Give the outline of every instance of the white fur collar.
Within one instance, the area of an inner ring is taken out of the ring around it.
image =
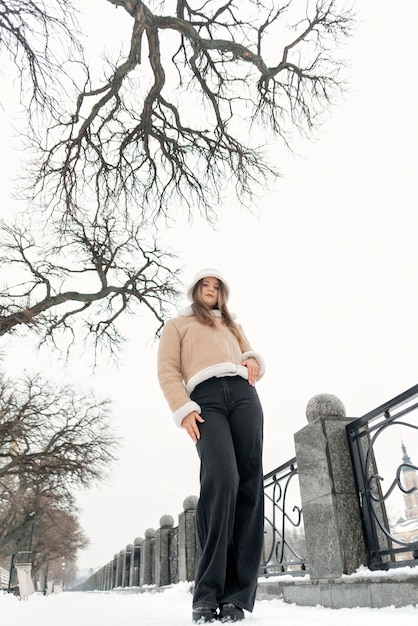
[[[178,311],[177,315],[181,317],[193,316],[194,314],[191,306],[189,305]],[[221,313],[218,309],[214,309],[212,312],[214,316],[219,317],[221,317]],[[234,320],[236,316],[232,314],[231,314]]]

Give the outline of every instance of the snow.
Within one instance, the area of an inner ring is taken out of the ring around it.
[[[362,564],[355,572],[349,575],[345,574],[342,575],[342,579],[346,580],[350,579],[352,580],[358,578],[366,579],[381,578],[396,578],[400,582],[409,577],[418,575],[418,567],[407,566],[394,568],[386,570],[371,570]]]
[[[11,594],[0,594],[0,621],[2,626],[172,626],[186,626],[192,624],[190,583],[182,583],[158,592],[147,591],[139,593],[93,592],[65,592],[55,595],[45,596],[36,593],[24,601]],[[365,625],[370,626],[392,626],[395,621],[403,626],[417,626],[418,610],[412,606],[399,608],[391,607],[380,609],[362,608],[340,609],[330,609],[322,607],[301,607],[278,600],[257,601],[252,614],[246,612],[245,625],[276,626],[280,624],[287,626],[334,626],[337,619],[339,626]]]

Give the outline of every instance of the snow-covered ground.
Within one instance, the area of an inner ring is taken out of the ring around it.
[[[190,583],[181,583],[173,587],[160,592],[129,593],[69,592],[48,596],[34,594],[25,601],[21,601],[11,594],[0,594],[0,626],[184,626],[191,625],[191,602]],[[412,606],[401,608],[390,607],[382,609],[358,608],[333,610],[321,607],[302,607],[286,604],[278,599],[268,601],[257,601],[253,614],[246,613],[245,624],[253,626],[335,626],[336,622],[340,626],[392,626],[395,622],[404,626],[416,626],[418,622],[418,609]]]

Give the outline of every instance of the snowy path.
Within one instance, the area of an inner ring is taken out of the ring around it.
[[[69,592],[47,597],[40,595],[31,596],[27,601],[21,601],[10,594],[0,594],[0,626],[191,626],[191,597],[188,584],[179,584],[174,588],[158,593],[125,594],[109,593],[91,593]],[[416,626],[418,622],[418,609],[413,607],[376,609],[361,608],[336,610],[319,607],[298,607],[294,605],[288,605],[278,600],[256,602],[254,613],[246,615],[245,625],[250,626],[334,626],[337,621],[338,626],[391,626],[395,623],[402,623],[402,626]]]

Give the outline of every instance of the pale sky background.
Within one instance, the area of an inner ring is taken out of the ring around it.
[[[298,156],[279,152],[282,177],[259,201],[255,216],[228,200],[219,210],[219,222],[215,231],[198,219],[192,226],[183,222],[161,234],[162,242],[178,252],[186,284],[197,269],[210,266],[219,267],[231,284],[230,308],[237,314],[254,348],[265,356],[268,371],[258,387],[265,414],[264,472],[268,472],[294,456],[293,434],[306,425],[305,408],[310,398],[319,393],[334,393],[344,402],[348,416],[358,417],[417,383],[418,322],[418,219],[416,189],[417,93],[416,81],[418,4],[413,0],[405,0],[395,4],[386,0],[359,0],[355,3],[359,23],[346,55],[350,62],[350,91],[331,112],[316,142],[298,141]],[[79,496],[81,526],[91,540],[90,548],[80,555],[80,568],[101,566],[150,527],[158,528],[160,516],[170,513],[176,520],[186,496],[198,493],[198,458],[192,442],[181,429],[175,427],[156,380],[156,344],[152,341],[153,330],[140,314],[125,321],[128,341],[118,369],[103,361],[93,375],[81,361],[72,361],[58,375],[83,388],[91,388],[114,401],[114,423],[124,443],[109,482]],[[50,353],[35,354],[28,344],[8,339],[1,344],[10,376],[32,367],[57,374],[57,365]],[[7,209],[12,206],[8,193],[13,166],[12,145],[5,115],[0,111],[1,127],[6,147],[2,154],[2,203]],[[102,1],[100,14],[92,20],[98,45],[116,30],[122,12]],[[418,462],[418,449],[405,444],[413,461]],[[88,11],[97,5],[97,0],[86,1]]]

